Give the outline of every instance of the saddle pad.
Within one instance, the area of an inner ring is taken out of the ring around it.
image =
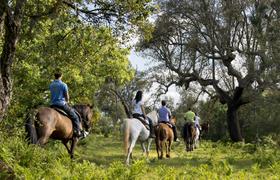
[[[64,111],[63,110],[56,107],[50,107],[54,109],[59,113],[69,118],[70,119],[72,118]],[[75,110],[74,110],[76,114],[77,115],[80,122],[81,122],[81,117],[79,113]]]

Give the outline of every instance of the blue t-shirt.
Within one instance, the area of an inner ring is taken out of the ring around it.
[[[159,109],[159,114],[158,112],[159,116],[159,120],[160,122],[164,121],[165,122],[169,122],[170,121],[169,117],[171,116],[171,112],[170,111],[167,107],[163,106]]]
[[[67,85],[60,80],[56,80],[58,79],[54,80],[53,81],[50,85],[51,99],[51,105],[64,105],[66,104],[65,95],[68,91],[68,89]]]

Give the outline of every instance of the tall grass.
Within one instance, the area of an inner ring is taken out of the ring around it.
[[[101,136],[92,135],[85,139],[80,141],[78,145],[74,160],[71,160],[64,147],[59,141],[52,141],[43,148],[33,145],[28,145],[22,136],[7,136],[3,131],[0,135],[0,159],[12,168],[17,179],[280,179],[280,149],[268,139],[261,145],[238,143],[233,144],[231,143],[203,141],[200,147],[191,153],[185,152],[183,143],[174,143],[171,153],[171,159],[158,160],[154,145],[149,158],[143,157],[139,143],[135,148],[133,154],[133,163],[129,166],[124,165],[124,158],[122,144],[119,137],[111,137],[105,138]],[[5,178],[3,171],[0,178]]]

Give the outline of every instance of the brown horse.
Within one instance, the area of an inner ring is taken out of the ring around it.
[[[171,147],[174,137],[173,131],[169,124],[163,123],[159,123],[157,127],[156,125],[155,131],[156,137],[156,147],[159,160],[163,158],[163,146],[165,143],[166,151],[166,157],[169,158],[170,158],[170,153]],[[171,120],[171,123],[176,123],[176,119],[174,116]]]
[[[199,135],[199,139],[201,139],[201,135],[202,136],[208,133],[209,132],[209,128],[210,126],[208,121],[205,122],[201,124],[200,123],[201,131]]]
[[[34,111],[34,113],[27,116],[25,128],[27,132],[27,137],[31,143],[36,144],[43,145],[47,143],[49,138],[62,141],[71,157],[72,159],[74,156],[74,149],[79,139],[73,136],[73,128],[72,121],[65,115],[63,115],[56,110],[52,108],[48,107],[40,107]],[[84,130],[89,131],[91,124],[92,114],[93,116],[92,110],[92,106],[88,105],[76,105],[72,107],[76,110],[82,121],[81,125]],[[69,149],[68,144],[70,140],[71,147]]]
[[[196,132],[197,134],[196,129],[194,123],[188,123],[188,122],[184,125],[183,130],[183,138],[185,142],[186,146],[186,151],[193,151],[194,147],[194,143],[196,136]]]

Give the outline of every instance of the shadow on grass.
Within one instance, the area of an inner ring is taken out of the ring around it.
[[[207,159],[195,158],[190,158],[174,157],[175,158],[166,159],[168,158],[162,159],[160,160],[156,158],[150,165],[152,166],[156,166],[164,164],[165,165],[175,167],[180,167],[188,165],[191,166],[199,166],[203,164],[208,164],[208,160]]]

